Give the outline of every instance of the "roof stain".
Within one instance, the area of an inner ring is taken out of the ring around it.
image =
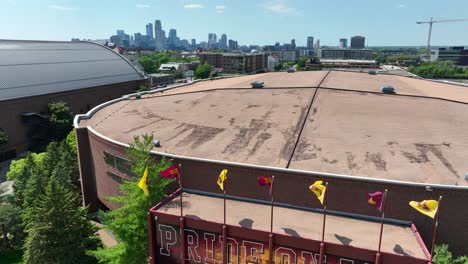
[[[445,157],[442,152],[441,147],[443,145],[447,147],[451,147],[449,143],[437,144],[432,144],[416,143],[415,146],[418,153],[415,154],[410,152],[401,152],[411,163],[425,163],[430,161],[428,154],[430,152],[434,154],[444,165],[447,169],[455,175],[455,176],[460,177],[457,172],[449,161]]]
[[[366,163],[371,162],[373,163],[378,170],[386,171],[387,164],[385,160],[382,158],[382,154],[380,153],[373,153],[367,152],[366,155]]]

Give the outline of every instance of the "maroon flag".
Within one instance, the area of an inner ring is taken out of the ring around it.
[[[167,169],[160,172],[160,175],[165,178],[179,178],[180,176],[180,169],[178,165],[175,165]]]
[[[375,192],[373,193],[369,193],[367,194],[368,198],[368,204],[375,207],[377,210],[382,211],[382,205],[384,194],[385,193],[379,192]]]
[[[273,178],[271,177],[266,176],[262,176],[257,178],[259,186],[269,186],[269,190],[271,196],[272,194]]]

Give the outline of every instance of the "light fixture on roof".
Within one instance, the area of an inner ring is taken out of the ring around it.
[[[153,143],[154,147],[158,148],[161,147],[160,141],[158,140],[153,140]]]

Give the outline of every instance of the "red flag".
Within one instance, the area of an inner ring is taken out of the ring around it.
[[[369,193],[367,194],[368,198],[368,204],[375,207],[377,210],[381,211],[382,209],[382,205],[384,194],[385,193],[380,192],[376,192],[374,193]]]
[[[259,186],[269,186],[270,195],[272,195],[273,178],[271,177],[266,176],[262,176],[257,178]]]
[[[180,176],[180,169],[178,165],[175,165],[167,169],[160,172],[160,175],[165,178],[179,178]]]

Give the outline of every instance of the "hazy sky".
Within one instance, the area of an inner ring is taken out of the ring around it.
[[[354,35],[366,36],[366,44],[371,46],[394,45],[426,45],[428,25],[416,25],[416,21],[428,19],[432,16],[439,19],[468,18],[468,0],[398,0],[394,1],[370,0],[195,0],[32,0],[0,0],[0,39],[69,40],[73,37],[96,39],[103,39],[115,34],[116,29],[123,29],[128,33],[145,32],[145,24],[159,18],[166,33],[172,28],[177,29],[178,36],[187,39],[196,38],[198,42],[207,40],[208,33],[213,32],[219,36],[224,33],[241,44],[272,44],[276,41],[289,43],[295,37],[297,45],[305,45],[307,35],[320,39],[322,45],[338,45],[339,38],[348,38]],[[434,24],[432,45],[468,45],[468,22]]]

